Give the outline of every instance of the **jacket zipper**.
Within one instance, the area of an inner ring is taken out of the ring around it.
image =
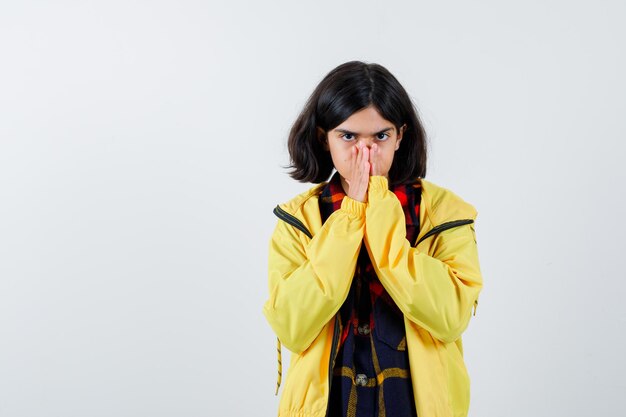
[[[310,232],[299,219],[287,212],[278,205],[274,208],[273,212],[276,216],[295,227],[302,231],[310,238],[312,238],[312,234]]]
[[[329,361],[329,384],[326,414],[327,417],[329,412],[330,392],[332,381],[333,371],[335,360],[336,350],[338,342],[339,330],[339,318],[336,313],[335,318],[335,323],[333,332],[333,336]],[[276,216],[305,233],[310,238],[312,238],[312,234],[301,221],[291,214],[282,209],[278,204],[273,211]],[[462,219],[445,222],[434,227],[430,230],[415,243],[415,247],[424,239],[432,235],[454,227],[473,223],[474,219]],[[474,316],[475,313],[478,300],[476,300],[474,306]]]
[[[430,230],[415,243],[414,248],[423,240],[432,235],[454,227],[472,223],[475,221],[472,219],[460,219],[446,222],[441,224],[434,227]]]

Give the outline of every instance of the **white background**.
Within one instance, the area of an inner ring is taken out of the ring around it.
[[[0,3],[0,417],[53,416],[274,416],[277,410],[275,337],[261,312],[267,294],[267,248],[276,220],[272,207],[311,187],[286,176],[288,131],[315,85],[336,65],[354,59],[383,64],[399,79],[417,105],[430,138],[427,179],[454,191],[478,209],[476,228],[484,285],[477,311],[464,335],[465,358],[472,383],[470,417],[620,415],[626,390],[625,224],[626,54],[625,7],[622,1],[427,2],[369,1],[262,2],[154,1],[12,1]]]

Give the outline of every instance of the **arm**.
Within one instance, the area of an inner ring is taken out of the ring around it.
[[[321,228],[305,246],[302,242],[297,229],[281,220],[277,223],[269,245],[268,269],[269,297],[263,307],[263,313],[281,342],[292,352],[301,353],[307,349],[323,328],[339,309],[348,294],[364,234],[366,204],[345,196],[341,204],[341,208],[333,212],[324,223]]]
[[[452,342],[459,338],[469,323],[472,307],[482,287],[482,276],[480,270],[474,231],[471,223],[442,231],[435,237],[433,257],[414,248],[406,238],[406,225],[401,204],[393,193],[388,188],[388,180],[383,176],[371,176],[368,193],[368,206],[366,210],[365,243],[376,272],[382,284],[403,313],[412,321],[428,331],[436,338],[447,343]]]

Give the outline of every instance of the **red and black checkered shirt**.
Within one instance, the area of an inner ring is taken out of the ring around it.
[[[333,375],[329,404],[328,417],[372,417],[376,416],[417,417],[411,383],[403,315],[376,275],[363,242],[349,293],[340,310],[342,328]],[[390,190],[396,195],[404,210],[407,238],[413,246],[419,231],[419,208],[421,197],[421,185],[418,180],[410,183],[390,186]],[[339,173],[335,173],[322,191],[319,200],[320,211],[323,223],[336,210],[340,209],[342,200],[346,195],[341,184]]]

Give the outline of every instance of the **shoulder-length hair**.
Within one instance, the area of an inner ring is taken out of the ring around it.
[[[294,179],[302,182],[319,183],[328,180],[334,168],[330,153],[324,149],[323,144],[327,137],[327,132],[338,126],[354,113],[369,106],[373,106],[383,118],[393,123],[398,133],[402,125],[407,124],[399,148],[396,152],[388,175],[390,185],[414,181],[418,177],[423,178],[426,174],[427,151],[426,134],[415,107],[408,94],[396,78],[385,68],[379,64],[350,61],[336,67],[325,76],[312,93],[290,131],[288,141],[290,164],[283,168],[294,168],[288,174]],[[325,131],[324,135],[318,134],[318,127]]]

